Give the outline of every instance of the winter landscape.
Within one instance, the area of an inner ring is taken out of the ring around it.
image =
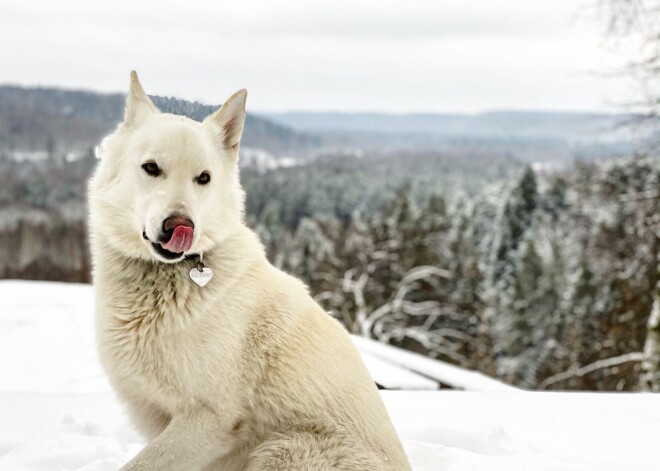
[[[655,335],[649,335],[651,312],[659,306],[654,291],[659,279],[655,255],[659,247],[656,233],[660,168],[657,157],[625,154],[633,143],[628,135],[605,132],[626,116],[504,113],[517,131],[527,126],[525,138],[500,130],[495,137],[436,137],[446,143],[427,149],[370,146],[368,132],[359,128],[350,135],[356,147],[330,147],[339,139],[316,128],[294,129],[260,116],[248,117],[241,176],[247,194],[246,221],[260,236],[273,263],[309,283],[313,297],[351,332],[480,371],[523,389],[636,391],[657,388],[652,363],[642,363],[643,351],[654,348]],[[120,118],[123,97],[82,92],[0,87],[0,116],[6,124],[8,148],[0,154],[1,277],[90,283],[90,260],[87,245],[86,184],[103,150],[101,139]],[[154,98],[162,109],[200,119],[214,107],[172,99]],[[573,134],[576,118],[585,129],[579,141]],[[52,127],[67,129],[68,140],[40,139],[65,133]],[[552,151],[574,157],[574,161],[542,153]],[[581,368],[602,365],[583,375]]]
[[[249,88],[247,115],[239,153],[240,179],[246,193],[245,223],[259,235],[271,263],[306,283],[314,300],[345,327],[378,388],[415,471],[655,471],[660,468],[660,186],[659,130],[660,6],[656,0],[596,0],[577,6],[575,2],[475,1],[468,12],[463,2],[413,2],[404,9],[395,1],[291,2],[291,10],[261,0],[229,5],[201,2],[187,12],[174,2],[119,2],[111,9],[75,0],[58,5],[42,0],[9,0],[0,7],[0,48],[0,332],[0,471],[115,471],[142,450],[146,442],[130,424],[97,357],[87,199],[88,180],[105,154],[104,139],[123,118],[129,71],[135,68],[159,110],[203,121],[234,89]]]

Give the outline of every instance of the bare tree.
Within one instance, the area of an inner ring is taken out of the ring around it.
[[[647,323],[647,337],[645,342],[641,366],[642,366],[642,372],[640,378],[640,388],[645,391],[654,392],[660,392],[660,280],[656,287],[653,307]]]
[[[620,73],[633,79],[637,87],[637,96],[624,105],[636,113],[629,124],[641,130],[641,135],[646,136],[645,143],[650,149],[655,150],[660,146],[660,138],[658,138],[658,118],[660,118],[660,0],[601,0],[599,4],[600,12],[605,19],[607,36],[610,42],[626,58]]]
[[[641,112],[633,124],[646,128],[649,139],[646,143],[651,151],[657,151],[660,146],[660,137],[657,129],[660,116],[660,0],[601,0],[600,6],[607,20],[607,33],[616,44],[629,54],[624,71],[634,79],[639,87],[638,99],[629,104],[636,111]],[[658,236],[659,221],[656,211],[651,211],[647,217],[642,218],[644,229],[653,235],[655,249],[651,255],[656,258],[658,282],[654,290],[652,308],[647,321],[647,334],[641,359],[640,389],[648,391],[660,391],[660,258]],[[650,202],[657,211],[658,189],[641,194],[632,195],[631,202],[636,202],[643,207],[645,202]]]
[[[362,271],[358,276],[355,269],[350,269],[345,273],[343,281],[343,290],[352,293],[357,310],[355,320],[354,331],[365,337],[374,338],[382,342],[388,343],[392,340],[412,339],[419,343],[432,355],[443,355],[462,365],[468,361],[460,351],[463,343],[469,341],[468,336],[460,330],[444,327],[437,328],[434,323],[440,316],[459,321],[464,317],[454,306],[434,300],[418,301],[407,300],[407,295],[415,291],[421,282],[430,282],[434,279],[447,279],[452,276],[448,271],[432,266],[419,266],[410,270],[405,274],[388,300],[376,309],[370,311],[365,302],[364,291],[370,275],[369,270]],[[416,322],[411,325],[405,320],[412,318],[423,318],[422,322]]]
[[[633,205],[637,214],[637,230],[650,239],[648,256],[653,258],[655,265],[655,276],[656,282],[653,292],[653,302],[647,321],[646,336],[643,351],[638,354],[641,362],[641,371],[639,379],[639,388],[644,391],[660,392],[660,216],[658,210],[660,206],[660,195],[657,189],[645,191],[624,195],[619,199],[625,203]],[[634,265],[631,269],[637,269]]]

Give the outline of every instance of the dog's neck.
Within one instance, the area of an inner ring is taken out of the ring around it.
[[[162,287],[162,281],[167,280],[173,289],[179,283],[193,283],[189,278],[189,271],[196,266],[199,261],[199,254],[192,254],[175,263],[165,263],[160,261],[129,257],[104,242],[97,241],[93,245],[95,264],[95,281],[103,281],[120,280],[124,283],[130,283],[134,284],[145,283],[151,284],[157,280]],[[231,234],[214,248],[203,253],[203,264],[214,271],[213,285],[224,284],[238,277],[253,263],[259,260],[265,260],[265,252],[255,233],[243,225],[238,230]]]
[[[205,302],[224,300],[230,303],[236,302],[236,287],[246,284],[251,272],[267,263],[263,247],[254,232],[243,226],[213,249],[204,253],[204,264],[213,270],[213,278],[203,287],[198,286],[190,277],[190,271],[196,267],[197,259],[185,259],[177,263],[170,263],[127,257],[104,242],[93,238],[92,244],[94,257],[94,283],[96,287],[97,303],[102,303],[114,328],[129,335],[135,328],[147,330],[158,324],[158,332],[168,332],[185,326],[205,310],[200,307]]]

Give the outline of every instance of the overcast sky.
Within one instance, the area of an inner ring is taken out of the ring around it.
[[[130,69],[136,68],[148,93],[173,96],[219,104],[234,91],[243,87],[249,90],[249,108],[256,111],[323,110],[413,112],[474,112],[496,109],[610,110],[612,104],[625,100],[627,83],[602,76],[622,60],[603,46],[602,27],[588,8],[590,0],[408,0],[244,1],[164,1],[2,0],[0,7],[0,83],[59,86],[125,93]]]

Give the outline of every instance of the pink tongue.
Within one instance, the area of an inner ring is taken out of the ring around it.
[[[161,246],[165,249],[171,252],[178,253],[184,252],[190,250],[193,240],[193,228],[188,226],[180,225],[174,229],[171,239],[165,243],[161,243]]]

